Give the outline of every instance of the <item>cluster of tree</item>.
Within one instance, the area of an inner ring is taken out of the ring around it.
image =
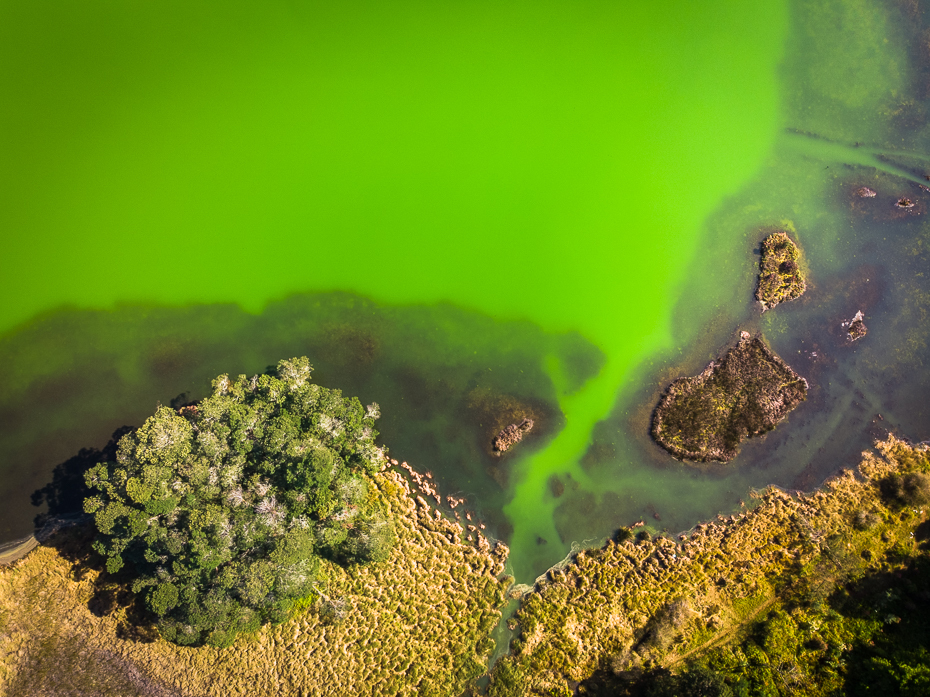
[[[836,534],[822,541],[823,558],[805,567],[780,591],[778,602],[733,641],[691,656],[674,674],[664,667],[647,670],[634,680],[618,680],[611,671],[601,671],[584,685],[584,694],[637,697],[776,697],[800,695],[823,697],[830,695],[909,697],[930,695],[930,520],[918,524],[912,537],[896,542],[877,560],[869,548],[859,554],[849,551],[842,536]],[[918,471],[890,475],[878,483],[882,501],[894,518],[919,521],[925,512],[922,507],[930,502],[930,473]],[[643,643],[660,641],[664,632],[682,612],[673,605],[660,612],[647,631]],[[861,510],[850,521],[857,530],[876,530],[883,518],[877,510]]]
[[[899,697],[916,697],[930,694],[930,568],[930,555],[901,547],[892,548],[884,570],[871,572],[822,599],[813,591],[815,583],[805,584],[808,592],[795,594],[776,606],[741,639],[690,660],[686,669],[675,675],[660,669],[647,674],[627,694],[660,697],[700,695],[704,697],[813,695],[818,696],[836,695]]]
[[[97,465],[86,473],[86,483],[94,494],[85,500],[85,511],[93,514],[98,532],[93,548],[106,557],[106,569],[113,574],[125,568],[134,575],[133,592],[143,594],[164,638],[182,644],[231,645],[238,633],[256,629],[265,622],[283,622],[300,603],[316,595],[321,557],[345,564],[384,560],[394,541],[393,523],[379,510],[366,476],[384,467],[385,453],[375,445],[378,404],[363,407],[358,400],[310,383],[311,365],[306,357],[279,362],[276,373],[231,379],[223,374],[213,382],[213,393],[195,405],[159,409],[142,427],[120,439],[115,460]]]

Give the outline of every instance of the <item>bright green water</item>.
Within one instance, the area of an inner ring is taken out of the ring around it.
[[[528,317],[548,327],[580,329],[624,364],[663,338],[669,302],[704,217],[759,166],[778,126],[774,71],[783,39],[783,11],[777,4],[763,10],[725,1],[661,14],[634,3],[414,3],[265,4],[260,12],[243,3],[226,3],[222,14],[192,3],[61,3],[55,8],[6,2],[0,24],[2,191],[4,242],[2,328],[64,303],[100,308],[128,299],[172,303],[234,301],[257,311],[270,299],[305,289],[352,289],[392,303],[449,300],[498,315]]]
[[[609,412],[633,365],[670,344],[671,312],[708,214],[758,170],[781,124],[775,81],[787,28],[783,3],[701,2],[661,11],[643,3],[456,2],[308,3],[293,1],[260,4],[168,2],[1,3],[0,17],[0,229],[4,230],[0,263],[0,329],[8,330],[43,311],[64,305],[105,309],[123,301],[164,304],[235,302],[254,312],[297,290],[353,290],[387,303],[432,303],[445,300],[501,318],[527,318],[549,331],[578,330],[608,356],[604,370],[580,390],[559,397],[567,426],[544,452],[521,462],[511,480],[514,564],[522,576],[559,552],[537,550],[536,537],[557,540],[546,483],[551,474],[569,472],[585,480],[577,465],[595,423]]]
[[[917,187],[930,176],[930,54],[927,50],[930,9],[914,4],[860,0],[803,0],[793,3],[784,63],[779,69],[785,129],[755,177],[727,199],[707,218],[705,235],[672,314],[671,350],[656,352],[640,365],[608,417],[596,425],[591,443],[563,494],[549,499],[559,540],[599,539],[607,529],[643,518],[654,530],[681,531],[714,510],[730,513],[752,489],[774,484],[807,491],[839,468],[857,466],[863,450],[890,431],[915,441],[930,439],[930,405],[925,397],[930,360],[930,193]],[[743,445],[740,455],[727,466],[682,467],[657,448],[648,436],[650,413],[665,386],[676,376],[697,374],[743,330],[760,331],[774,350],[811,382],[808,397],[773,433]],[[769,231],[789,228],[803,246],[810,287],[802,299],[761,315],[752,298],[757,275],[759,242]],[[841,324],[860,310],[864,311],[870,334],[858,343],[847,342]],[[905,213],[893,205],[902,196],[914,200],[915,208]],[[863,185],[877,192],[876,198],[858,199],[852,193]]]

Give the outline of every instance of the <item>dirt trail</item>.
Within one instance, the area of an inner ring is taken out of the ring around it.
[[[710,639],[702,644],[682,654],[671,657],[666,663],[666,667],[670,667],[683,661],[692,655],[707,650],[716,644],[723,643],[731,638],[740,630],[745,627],[753,621],[776,601],[777,597],[773,596],[765,601],[750,614],[740,622],[731,625],[724,630],[716,634]]]

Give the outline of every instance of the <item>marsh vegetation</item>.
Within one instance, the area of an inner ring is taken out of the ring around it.
[[[877,444],[878,452],[865,453],[857,474],[846,470],[813,495],[790,494],[774,488],[761,492],[753,510],[700,526],[676,539],[660,535],[652,540],[621,535],[598,550],[579,552],[571,565],[553,572],[523,602],[515,618],[518,632],[510,655],[496,665],[489,693],[495,697],[586,694],[591,695],[836,695],[852,684],[855,694],[888,687],[882,694],[923,694],[930,672],[926,627],[919,617],[902,621],[903,610],[922,600],[929,568],[925,548],[928,511],[913,507],[926,500],[930,451],[892,438]]]

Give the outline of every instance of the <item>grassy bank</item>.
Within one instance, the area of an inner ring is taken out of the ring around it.
[[[517,614],[518,638],[512,643],[512,654],[496,664],[490,692],[495,697],[534,695],[569,695],[597,684],[634,682],[643,674],[661,667],[675,668],[684,659],[732,639],[802,581],[827,596],[841,582],[881,567],[890,548],[916,549],[913,531],[926,517],[923,508],[889,504],[879,485],[891,476],[930,469],[927,448],[915,449],[891,437],[877,445],[878,453],[864,453],[858,472],[844,471],[812,495],[794,495],[772,488],[760,494],[757,505],[750,511],[698,527],[679,539],[623,534],[600,549],[579,553],[571,566],[550,573],[547,582],[525,598]]]

